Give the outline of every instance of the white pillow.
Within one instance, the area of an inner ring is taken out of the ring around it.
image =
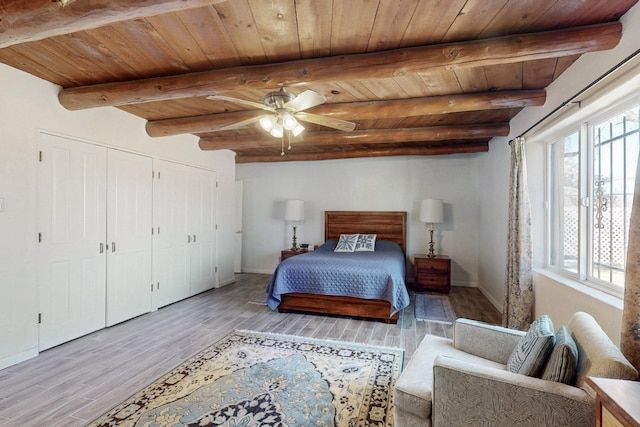
[[[333,252],[354,252],[358,238],[359,234],[341,234],[338,242]]]
[[[357,242],[355,246],[355,251],[375,251],[375,243],[377,235],[375,234],[359,234]]]

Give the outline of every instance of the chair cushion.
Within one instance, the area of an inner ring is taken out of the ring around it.
[[[555,344],[543,371],[541,378],[544,380],[559,382],[570,385],[575,384],[575,375],[578,359],[578,350],[575,342],[564,325],[556,332]]]
[[[519,340],[518,344],[511,354],[507,363],[507,370],[511,372],[531,376],[539,376],[553,348],[555,335],[554,334],[553,323],[548,315],[542,315],[531,324],[526,334]]]
[[[583,312],[576,312],[567,324],[567,329],[571,334],[577,345],[578,351],[578,363],[576,375],[576,386],[582,388],[595,398],[595,393],[584,381],[585,377],[590,376],[617,379],[638,380],[638,372],[624,356],[620,350],[610,339],[591,315]]]
[[[433,378],[433,368],[436,357],[442,355],[469,362],[481,366],[502,370],[506,369],[505,365],[466,353],[455,348],[451,339],[430,335],[426,335],[412,356],[397,380],[393,398],[396,412],[405,412],[414,417],[424,420],[428,419],[431,413]]]

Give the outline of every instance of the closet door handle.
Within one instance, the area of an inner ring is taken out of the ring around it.
[[[115,252],[116,250],[116,243],[114,242],[112,242],[112,252]]]
[[[196,236],[194,233],[193,237],[193,241],[195,244],[196,240]]]
[[[100,242],[102,243],[99,243],[99,252],[100,254],[104,253],[104,243]]]
[[[191,243],[191,235],[186,236],[188,237],[188,238],[187,242],[190,243]]]

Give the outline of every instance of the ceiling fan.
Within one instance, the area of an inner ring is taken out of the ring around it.
[[[227,101],[269,112],[219,128],[219,130],[228,130],[240,128],[257,121],[263,129],[275,137],[281,138],[286,132],[290,132],[290,136],[296,137],[301,134],[304,128],[299,121],[312,123],[344,131],[351,131],[355,129],[355,123],[306,112],[303,111],[326,102],[326,97],[312,90],[307,90],[297,95],[287,92],[283,86],[277,91],[270,92],[264,96],[262,105],[257,102],[219,95],[208,96],[206,99]]]

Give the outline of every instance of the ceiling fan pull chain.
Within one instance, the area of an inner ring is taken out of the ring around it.
[[[291,150],[292,146],[291,145],[291,132],[289,131],[287,132],[288,144],[288,150]]]
[[[285,155],[284,148],[284,134],[281,138],[281,156],[284,156]]]

